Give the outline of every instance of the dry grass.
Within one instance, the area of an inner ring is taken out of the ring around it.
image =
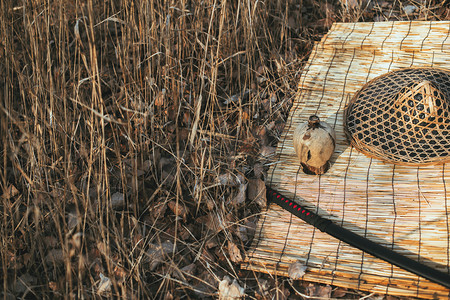
[[[37,299],[99,297],[100,278],[107,276],[112,290],[103,294],[126,298],[159,298],[200,297],[217,295],[217,286],[225,275],[238,279],[248,295],[259,298],[264,293],[259,274],[250,274],[240,271],[236,263],[249,245],[260,208],[258,203],[242,197],[248,178],[263,179],[270,162],[266,156],[272,152],[284,124],[302,67],[314,42],[321,38],[333,21],[374,20],[378,8],[384,17],[405,18],[398,3],[386,8],[323,2],[305,0],[267,1],[157,1],[32,1],[0,0],[0,103],[2,136],[0,182],[3,193],[0,208],[1,270],[3,297],[23,296]],[[414,18],[439,18],[447,12],[440,3],[420,7]],[[287,294],[277,283],[269,283],[268,295]],[[224,174],[231,174],[242,181],[224,180]]]

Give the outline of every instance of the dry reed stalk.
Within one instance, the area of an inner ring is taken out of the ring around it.
[[[261,99],[272,93],[290,95],[287,83],[295,77],[296,64],[276,66],[281,56],[292,56],[293,42],[287,28],[269,25],[287,22],[285,12],[292,1],[264,4],[258,1],[114,1],[92,1],[81,2],[36,0],[20,3],[2,0],[0,4],[0,74],[2,151],[1,185],[4,192],[16,187],[20,194],[2,199],[0,235],[3,247],[1,251],[2,291],[16,293],[16,280],[25,273],[32,277],[30,293],[37,298],[90,296],[98,290],[100,278],[110,280],[112,295],[125,298],[157,298],[168,293],[175,295],[211,295],[224,275],[237,277],[236,265],[230,262],[222,245],[233,241],[243,250],[243,244],[237,242],[236,229],[241,222],[234,214],[243,216],[243,223],[257,208],[230,205],[234,191],[225,185],[214,185],[218,176],[232,165],[232,172],[241,173],[248,172],[248,159],[255,159],[240,149],[242,142],[252,135],[252,128],[285,117],[288,106],[279,100],[277,112],[267,113],[267,120],[252,118],[262,111]],[[196,219],[213,214],[226,223],[221,232],[212,232]],[[226,99],[251,88],[252,96],[224,105]],[[259,75],[267,81],[255,86],[257,68],[264,70]],[[215,245],[209,241],[215,239],[225,241]]]

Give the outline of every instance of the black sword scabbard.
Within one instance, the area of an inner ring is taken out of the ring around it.
[[[371,241],[370,240],[340,226],[335,224],[330,220],[324,218],[305,208],[292,200],[285,197],[267,186],[267,199],[275,203],[284,209],[303,220],[307,223],[332,236],[350,245],[374,256],[415,274],[423,277],[431,281],[439,284],[450,289],[450,275],[435,269],[409,258],[381,245]]]

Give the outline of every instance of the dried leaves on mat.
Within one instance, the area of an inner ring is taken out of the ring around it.
[[[304,264],[299,261],[296,261],[290,265],[288,271],[288,275],[291,279],[296,280],[301,279],[305,274],[305,272],[307,268]]]

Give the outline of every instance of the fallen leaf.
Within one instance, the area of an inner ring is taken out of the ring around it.
[[[210,262],[208,263],[215,261],[215,260],[212,254],[205,248],[204,247],[200,255],[201,260],[203,261]]]
[[[67,213],[67,225],[69,230],[75,229],[78,224],[79,224],[80,218],[78,218],[78,214],[76,208],[72,207]]]
[[[116,208],[123,207],[125,204],[125,197],[123,193],[117,192],[111,195],[111,206],[112,208]]]
[[[64,257],[62,249],[52,249],[52,251],[51,249],[45,258],[44,257],[44,262],[49,266],[63,264],[64,262]]]
[[[241,184],[239,187],[238,193],[235,195],[232,201],[233,206],[234,205],[237,205],[242,203],[245,201],[246,197],[247,184]]]
[[[271,122],[266,125],[266,129],[270,131],[274,129],[276,125],[275,126],[275,121],[273,121]]]
[[[174,297],[170,291],[166,291],[166,293],[163,299],[166,300],[173,300],[174,298]]]
[[[250,135],[248,137],[242,140],[238,149],[239,156],[240,155],[249,155],[253,156],[257,155],[258,151],[258,144],[256,136]]]
[[[245,243],[251,240],[254,235],[256,228],[256,223],[249,218],[243,223],[245,224],[239,224],[236,234],[240,237],[241,240]]]
[[[217,178],[217,182],[222,185],[236,186],[239,185],[243,184],[245,181],[245,179],[241,174],[235,175],[231,173],[226,173],[224,174],[220,174]]]
[[[207,239],[206,243],[205,241],[205,246],[209,249],[213,248],[218,246],[220,241],[219,240],[217,236],[218,235],[215,235],[211,236],[211,238]]]
[[[228,251],[231,261],[233,261],[235,263],[239,263],[243,261],[241,253],[238,247],[234,243],[229,241],[228,244]]]
[[[194,263],[190,263],[192,264],[187,265],[180,269],[176,268],[174,268],[173,275],[176,278],[180,280],[186,281],[187,278],[191,278],[195,271],[196,267]],[[184,276],[187,275],[189,276]]]
[[[19,294],[25,293],[27,291],[32,291],[32,286],[36,284],[37,282],[37,278],[30,275],[31,274],[26,273],[17,278],[17,279],[14,285],[14,293]]]
[[[78,257],[78,261],[77,266],[78,264],[78,269],[81,275],[86,269],[90,268],[91,264],[91,262],[85,254],[79,254]]]
[[[248,186],[248,200],[256,202],[261,208],[265,207],[267,202],[266,195],[266,187],[264,181],[260,179],[249,179]]]
[[[189,126],[191,123],[191,116],[190,112],[186,111],[182,114],[182,122],[187,126]]]
[[[302,278],[305,274],[305,272],[307,268],[304,264],[299,261],[297,261],[295,262],[290,264],[288,271],[288,274],[290,278],[294,280],[298,280]]]
[[[178,238],[184,241],[188,239],[188,238],[193,236],[192,233],[192,224],[187,224],[187,226],[179,226],[178,231]]]
[[[156,106],[160,106],[164,105],[164,102],[166,93],[166,89],[163,88],[159,93],[158,91],[157,97],[156,95],[154,103]]]
[[[187,142],[189,137],[190,131],[188,128],[179,128],[178,135],[178,136],[181,142],[182,141]]]
[[[167,205],[171,210],[177,217],[181,217],[184,220],[186,220],[187,216],[188,213],[186,208],[182,203],[171,200]]]
[[[224,276],[223,280],[219,283],[219,300],[229,300],[240,299],[245,295],[244,290],[245,292],[244,288],[240,287],[235,278],[232,282],[229,276]]]
[[[34,263],[34,261],[31,261],[32,255],[31,253],[27,252],[28,253],[23,253],[22,256],[23,263],[24,265],[28,265],[29,267],[29,262]]]
[[[44,245],[49,248],[53,248],[57,246],[59,244],[57,239],[53,236],[45,236],[43,239]]]
[[[253,172],[255,177],[258,178],[262,177],[264,173],[264,165],[261,163],[255,163],[253,166]]]
[[[194,292],[197,298],[202,299],[207,298],[216,291],[215,283],[217,282],[216,279],[215,275],[214,278],[209,270],[205,270],[197,277],[201,279],[197,282],[197,283],[193,285],[194,289]]]
[[[182,272],[188,274],[193,275],[196,267],[194,263],[192,263],[186,266],[181,269]]]
[[[243,225],[239,225],[238,229],[237,234],[239,237],[243,242],[247,242],[249,239],[247,229],[247,227]]]
[[[115,266],[113,271],[116,278],[121,279],[121,281],[125,280],[125,278],[129,275],[127,271],[122,267],[118,266]]]
[[[94,272],[95,274],[99,274],[105,271],[103,267],[101,258],[96,258],[94,259],[93,259],[90,265],[90,267]]]
[[[111,291],[112,283],[110,279],[102,274],[101,272],[100,275],[100,281],[98,285],[97,292],[100,295],[107,296],[109,295]]]
[[[285,123],[281,122],[279,122],[275,124],[273,128],[274,131],[280,134],[283,132],[285,125]]]
[[[418,8],[414,5],[407,5],[403,7],[403,9],[404,13],[408,16],[413,14],[417,9]]]
[[[48,283],[48,287],[54,292],[58,291],[59,289],[57,282],[53,281],[51,281]]]
[[[349,9],[354,9],[359,7],[360,5],[359,1],[357,0],[344,0],[343,2],[345,6]]]
[[[265,111],[270,111],[271,107],[271,104],[270,99],[267,98],[267,99],[262,100],[261,102],[262,106]]]
[[[216,207],[216,203],[213,199],[209,194],[204,194],[202,200],[203,201],[206,203],[206,206],[209,211],[211,211]]]
[[[82,247],[81,246],[83,240],[84,234],[82,232],[78,232],[74,234],[73,234],[70,240],[71,245],[78,250]]]
[[[268,131],[266,127],[267,126],[259,126],[254,129],[255,131],[255,135],[259,140],[261,145],[268,145],[269,143]]]
[[[330,285],[325,285],[314,284],[310,283],[307,288],[308,296],[312,297],[329,298],[331,297],[331,293],[332,289]]]
[[[149,266],[150,271],[154,271],[158,265],[159,266],[164,260],[166,255],[172,254],[174,251],[174,245],[173,243],[169,241],[165,241],[159,245],[155,244],[151,244],[149,245],[149,249],[147,252],[147,259],[148,259],[150,263],[150,268]]]
[[[162,157],[159,162],[159,166],[161,170],[161,180],[166,184],[171,185],[173,182],[175,178],[174,174],[175,170],[175,160],[172,158],[166,158]]]
[[[259,76],[256,77],[258,85],[259,84],[261,84],[267,81],[268,79],[263,73],[264,69],[262,69],[261,73],[256,74]]]
[[[343,288],[339,287],[334,290],[333,290],[332,294],[332,298],[341,298],[347,295],[348,291],[348,289],[347,288]]]
[[[223,102],[226,106],[227,105],[231,103],[239,102],[239,100],[243,101],[244,102],[249,96],[251,92],[251,90],[250,89],[246,89],[243,93],[236,94],[229,97]]]
[[[19,194],[19,192],[15,186],[11,184],[8,187],[4,192],[2,196],[3,199],[9,199]]]
[[[264,158],[268,158],[272,157],[275,153],[276,152],[276,148],[275,147],[267,146],[262,146],[261,149],[260,153]]]
[[[163,216],[164,216],[165,213],[167,208],[167,202],[165,201],[161,201],[153,204],[150,209],[150,214],[151,218],[153,221],[157,220]]]
[[[221,231],[225,228],[224,224],[223,219],[213,212],[212,212],[207,215],[199,217],[196,220],[197,223],[204,224],[207,228],[215,233],[217,233]]]
[[[107,254],[107,250],[108,248],[105,242],[101,241],[100,241],[98,242],[97,242],[96,246],[100,253],[104,256],[108,255]]]
[[[241,115],[243,120],[249,120],[250,118],[249,114],[247,110],[243,110]]]
[[[387,1],[381,1],[383,2],[379,3],[379,6],[382,8],[392,8],[392,4]]]
[[[141,248],[143,246],[144,242],[144,237],[139,233],[135,233],[132,238],[133,243],[134,247],[138,247]]]
[[[258,288],[255,293],[255,295],[256,299],[261,300],[266,299],[270,299],[269,295],[269,291],[270,285],[269,281],[265,279],[258,279]]]

